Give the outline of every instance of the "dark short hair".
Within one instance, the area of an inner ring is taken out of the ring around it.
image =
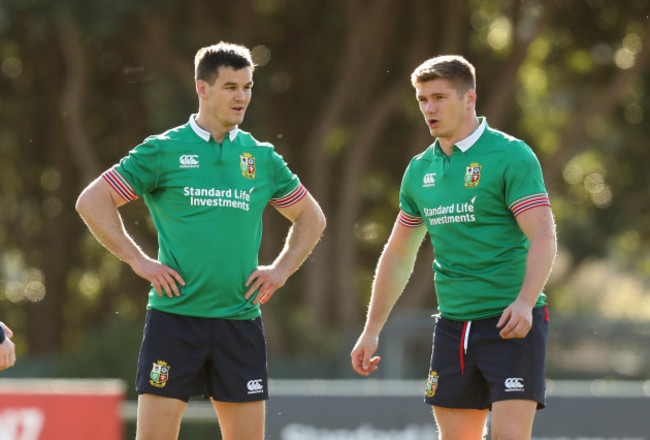
[[[435,57],[428,60],[423,63],[414,70],[411,76],[411,82],[414,87],[417,83],[421,83],[437,79],[444,79],[449,80],[460,96],[470,89],[476,89],[475,67],[463,57],[458,55],[446,55]]]
[[[249,67],[254,70],[255,66],[252,60],[250,51],[246,46],[230,43],[222,42],[199,49],[195,56],[195,81],[202,80],[212,84],[218,76],[219,67],[228,67],[237,70]]]

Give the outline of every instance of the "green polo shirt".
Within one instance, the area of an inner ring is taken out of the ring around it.
[[[404,175],[400,193],[400,223],[410,227],[426,225],[434,250],[435,287],[441,316],[456,320],[472,320],[498,316],[518,295],[524,279],[529,242],[517,224],[516,216],[529,209],[539,206],[550,206],[539,163],[533,151],[522,141],[487,126],[485,119],[480,117],[481,125],[472,135],[455,145],[451,156],[445,156],[436,140],[426,151],[412,159]],[[536,306],[545,305],[545,296],[541,291]]]
[[[244,299],[246,279],[258,267],[258,255],[262,234],[262,212],[269,202],[276,207],[286,207],[298,201],[306,194],[306,190],[271,144],[259,142],[249,134],[236,128],[227,134],[222,143],[217,143],[208,132],[200,128],[192,115],[188,123],[161,134],[147,138],[116,165],[104,173],[103,177],[129,202],[141,196],[149,209],[158,233],[159,261],[178,271],[185,281],[187,286],[179,286],[181,297],[158,296],[152,287],[147,308],[183,315],[235,319],[250,319],[260,315],[260,307]]]

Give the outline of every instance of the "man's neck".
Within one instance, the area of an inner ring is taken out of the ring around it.
[[[214,140],[219,143],[222,143],[225,137],[228,132],[236,127],[225,127],[221,124],[214,120],[208,117],[200,110],[195,120],[198,126],[207,131],[211,134]]]
[[[480,123],[476,114],[473,114],[461,127],[453,136],[442,138],[438,136],[438,142],[442,150],[445,155],[449,156],[453,154],[453,148],[456,143],[463,140],[469,136],[479,127]]]

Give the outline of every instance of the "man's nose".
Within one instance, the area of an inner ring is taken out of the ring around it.
[[[245,93],[243,89],[239,89],[235,95],[235,99],[238,101],[245,101]]]

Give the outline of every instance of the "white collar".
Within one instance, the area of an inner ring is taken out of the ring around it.
[[[472,147],[478,140],[484,132],[487,125],[486,119],[482,117],[482,121],[476,130],[466,138],[454,144],[464,153]]]
[[[209,142],[211,135],[211,133],[207,131],[202,128],[197,124],[195,119],[197,115],[196,114],[192,114],[189,119],[189,123],[194,132],[205,141]],[[235,128],[228,132],[229,138],[232,143],[237,136],[239,131],[238,126],[235,126]]]

